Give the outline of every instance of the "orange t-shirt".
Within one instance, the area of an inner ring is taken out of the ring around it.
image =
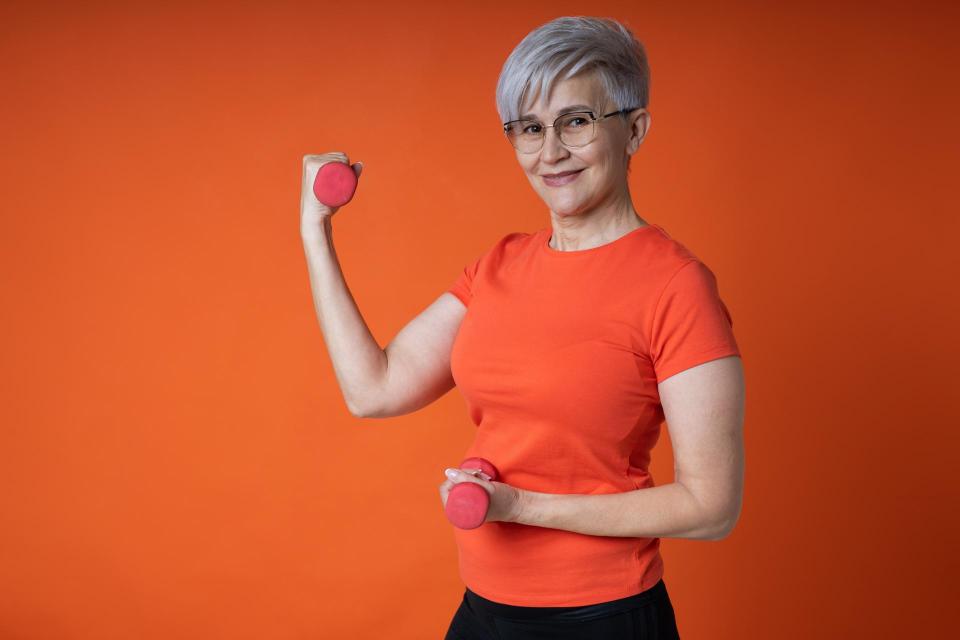
[[[601,494],[625,492],[656,485],[647,467],[664,418],[656,384],[678,372],[716,358],[739,354],[729,311],[720,298],[715,276],[698,258],[657,224],[647,224],[603,245],[579,251],[558,251],[547,246],[553,229],[510,233],[465,268],[449,290],[468,307],[451,350],[451,371],[478,432],[463,457],[477,456],[489,459],[501,473],[498,480],[522,489],[558,494]],[[490,600],[518,606],[580,606],[626,597],[649,589],[664,575],[659,538],[603,536],[497,521],[470,530],[454,529],[461,579],[472,591]]]

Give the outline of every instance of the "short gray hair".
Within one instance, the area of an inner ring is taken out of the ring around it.
[[[496,88],[496,104],[502,123],[517,119],[531,88],[539,85],[539,93],[535,91],[532,95],[548,96],[556,82],[586,71],[596,70],[609,97],[619,109],[647,107],[649,99],[650,71],[644,46],[634,36],[630,29],[614,19],[582,16],[568,16],[554,19],[531,32],[516,46],[503,65]]]

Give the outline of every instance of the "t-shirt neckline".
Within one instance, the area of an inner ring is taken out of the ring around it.
[[[624,243],[627,239],[640,234],[645,231],[655,228],[661,228],[655,223],[647,223],[647,224],[631,230],[625,234],[607,243],[593,247],[581,250],[562,251],[553,249],[548,244],[551,238],[553,228],[549,226],[541,231],[541,236],[538,243],[542,254],[556,258],[564,259],[578,256],[591,255],[607,250]]]

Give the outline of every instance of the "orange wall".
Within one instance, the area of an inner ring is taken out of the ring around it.
[[[527,32],[553,17],[584,12],[584,3],[245,3],[7,3],[0,4],[0,191],[2,195],[3,377],[0,381],[0,638],[375,638],[440,639],[462,595],[453,538],[437,495],[443,468],[458,463],[474,432],[457,390],[414,415],[379,421],[353,418],[344,406],[313,310],[299,230],[301,155],[338,150],[365,164],[357,196],[334,217],[337,252],[363,316],[382,345],[451,283],[465,264],[507,232],[546,227],[550,216],[525,179],[500,131],[493,91],[503,60]],[[652,127],[629,178],[637,210],[699,254],[717,274],[744,356],[747,381],[745,502],[738,528],[722,542],[663,539],[667,583],[685,639],[941,637],[956,598],[957,485],[948,471],[957,461],[957,148],[957,10],[947,3],[598,3],[588,12],[622,19],[645,42],[650,58]],[[661,485],[672,480],[672,453],[665,429],[652,468]]]

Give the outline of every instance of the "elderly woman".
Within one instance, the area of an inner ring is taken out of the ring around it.
[[[739,516],[743,476],[743,372],[731,320],[711,269],[659,225],[643,220],[634,208],[627,179],[631,159],[649,131],[649,72],[644,48],[626,27],[610,19],[564,16],[541,26],[522,39],[506,61],[497,84],[497,102],[506,137],[522,170],[550,213],[550,225],[533,232],[508,233],[465,268],[445,291],[382,350],[370,334],[342,278],[331,241],[330,217],[334,211],[316,202],[308,187],[323,161],[347,161],[341,153],[305,157],[301,225],[318,315],[346,402],[354,416],[392,417],[421,409],[457,385],[465,397],[477,436],[464,454],[492,460],[500,475],[493,479],[480,471],[451,468],[439,488],[443,505],[454,484],[477,483],[491,496],[485,523],[474,529],[454,529],[465,593],[447,631],[446,639],[595,638],[606,640],[679,637],[659,549],[660,537],[718,540],[729,534]],[[666,420],[675,454],[675,481],[657,487],[649,471],[650,453]]]

